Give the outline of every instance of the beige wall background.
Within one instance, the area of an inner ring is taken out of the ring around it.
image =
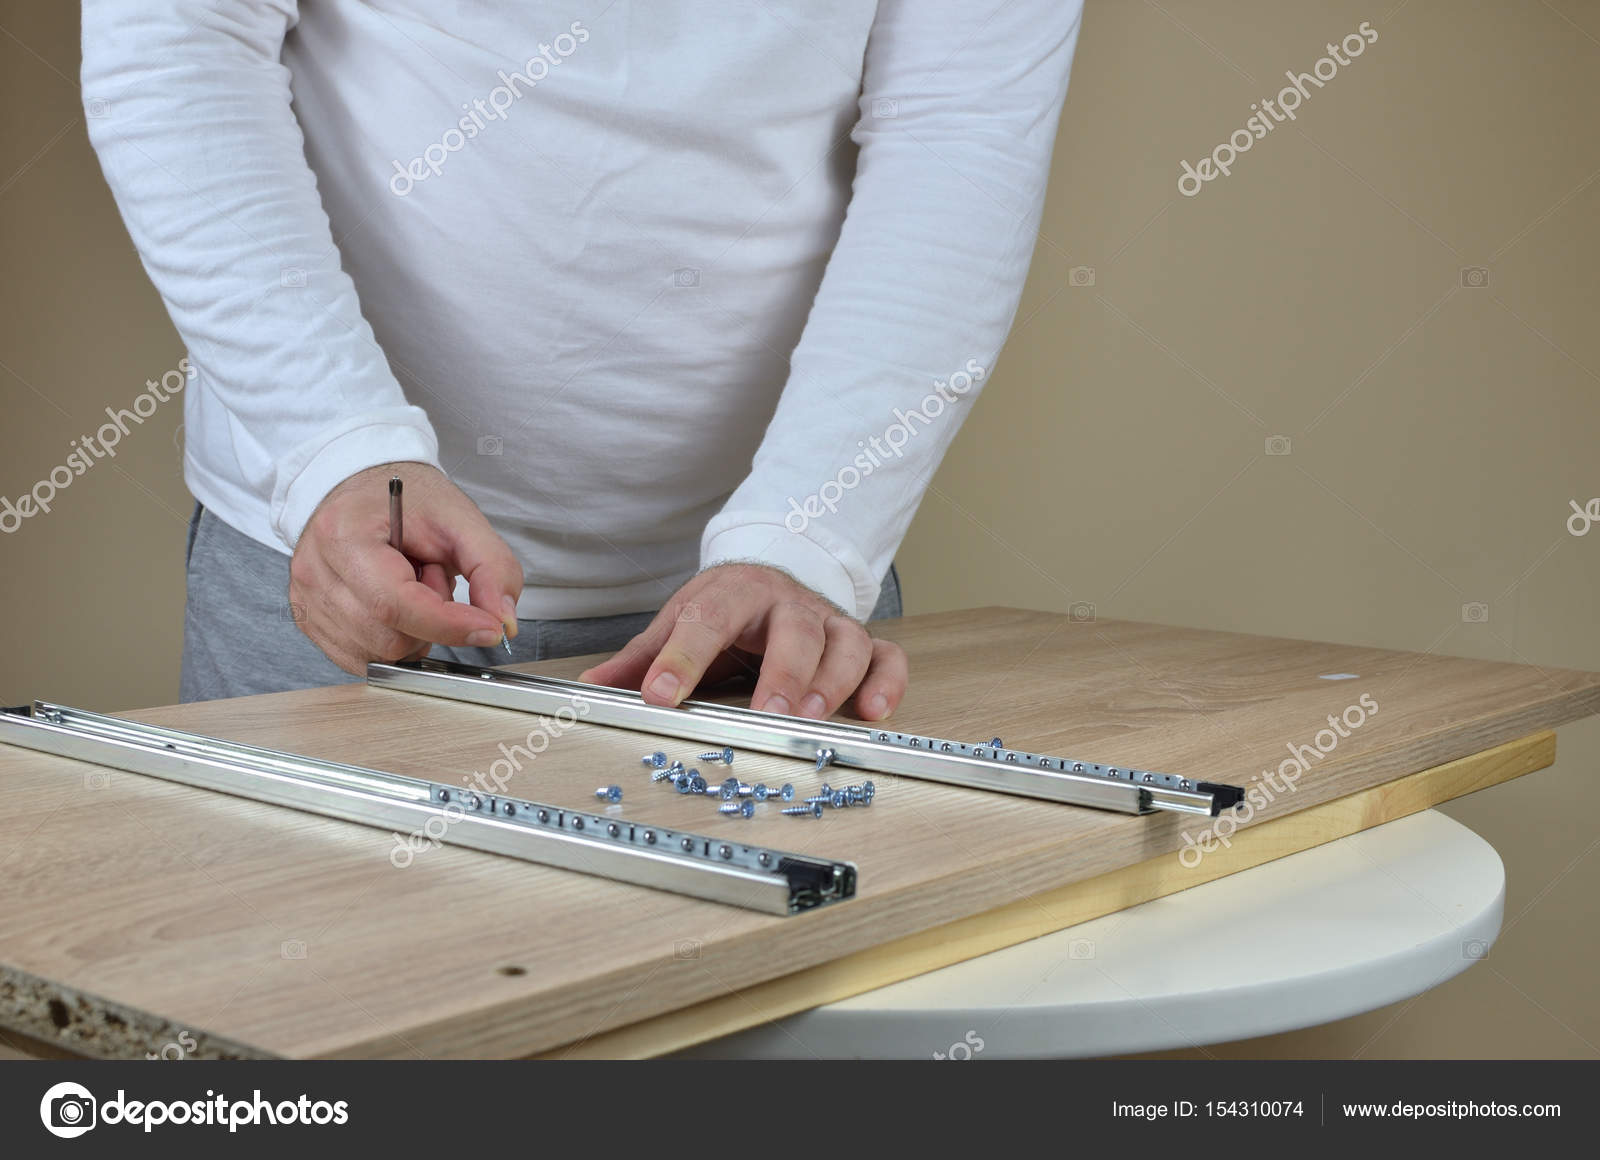
[[[1600,495],[1600,6],[1596,0],[1318,0],[1090,0],[1038,249],[1012,338],[984,398],[937,477],[900,557],[910,613],[996,603],[1053,609],[1089,604],[1097,615],[1600,670],[1600,537],[1568,534],[1569,503]],[[175,365],[183,350],[132,250],[85,139],[74,5],[6,0],[0,9],[0,493],[15,497],[63,460],[70,443]],[[1600,721],[1563,729],[1556,767],[1445,808],[1501,851],[1509,877],[1506,930],[1487,961],[1418,999],[1313,1030],[1178,1054],[1224,1056],[1600,1056],[1600,995],[1592,986],[1600,933]],[[179,407],[165,407],[19,532],[0,537],[4,704],[41,695],[105,710],[176,700],[187,496],[181,479]],[[1380,38],[1195,198],[1177,192],[1180,160],[1199,161],[1287,82],[1365,20]]]

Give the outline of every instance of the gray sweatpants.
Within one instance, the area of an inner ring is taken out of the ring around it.
[[[184,703],[359,681],[327,659],[297,626],[288,603],[289,557],[244,536],[197,504],[190,522],[187,542],[186,601],[180,695]],[[562,620],[522,620],[509,658],[502,649],[434,646],[432,657],[485,666],[615,651],[650,624],[654,611],[611,616]],[[898,575],[891,565],[872,619],[901,616],[901,602]]]

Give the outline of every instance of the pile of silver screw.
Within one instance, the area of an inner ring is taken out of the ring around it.
[[[817,795],[795,802],[795,787],[790,782],[773,788],[761,783],[749,784],[732,775],[714,786],[697,768],[686,767],[681,760],[669,760],[663,751],[642,755],[641,764],[651,769],[650,779],[654,783],[667,783],[680,794],[704,796],[717,799],[719,814],[752,818],[758,803],[786,804],[779,812],[785,816],[822,818],[824,808],[837,809],[871,805],[875,794],[873,781],[836,789],[824,782]],[[698,754],[698,761],[732,766],[735,755],[731,746]],[[613,786],[596,790],[596,796],[613,802],[621,800],[621,789]],[[818,771],[832,763],[834,752],[829,749],[818,750],[816,766]]]

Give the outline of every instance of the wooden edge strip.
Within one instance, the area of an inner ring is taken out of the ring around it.
[[[646,1058],[668,1053],[970,959],[1341,838],[1554,764],[1557,734],[1545,731],[1234,832],[1229,846],[1216,846],[1189,869],[1173,852],[800,971],[539,1054],[532,1058]]]

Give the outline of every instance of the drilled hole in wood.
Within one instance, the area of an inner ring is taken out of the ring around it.
[[[520,966],[510,965],[498,968],[497,973],[506,976],[521,976],[527,974],[526,969]]]
[[[71,1020],[70,1012],[64,1003],[59,999],[53,998],[48,1001],[49,1016],[54,1026],[58,1029],[66,1028]]]

